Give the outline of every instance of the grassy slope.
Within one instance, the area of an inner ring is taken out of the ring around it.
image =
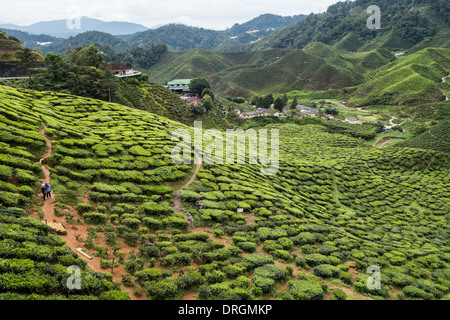
[[[175,78],[190,78],[200,76],[209,78],[216,92],[223,95],[240,96],[248,97],[257,94],[284,92],[301,89],[310,90],[320,90],[338,88],[360,84],[364,79],[364,74],[385,64],[392,58],[391,54],[381,50],[377,50],[361,53],[340,51],[332,47],[319,43],[312,43],[303,50],[270,49],[261,51],[232,53],[228,52],[216,52],[197,49],[181,53],[170,52],[164,55],[159,62],[148,71],[151,80],[161,84]]]
[[[192,117],[188,106],[184,101],[180,99],[178,95],[155,83],[135,84],[128,84],[124,81],[120,85],[116,95],[117,102],[124,105],[151,112],[186,124],[192,122]]]
[[[437,150],[443,152],[450,153],[450,119],[448,118],[431,127],[431,128],[423,133],[404,142],[401,142],[396,145],[398,147],[409,147],[416,148]]]
[[[160,84],[164,84],[175,78],[191,78],[201,76],[208,76],[225,69],[238,65],[260,65],[276,57],[286,55],[290,50],[266,50],[255,52],[229,52],[211,51],[200,49],[194,49],[184,52],[168,52],[162,56],[158,63],[148,70],[150,80]]]
[[[442,101],[443,97],[443,93],[438,83],[450,70],[449,49],[439,48],[427,48],[386,65],[373,72],[367,82],[359,86],[349,101],[351,104],[358,105],[376,104],[384,96],[390,95],[390,101],[384,101],[390,104],[421,103]]]

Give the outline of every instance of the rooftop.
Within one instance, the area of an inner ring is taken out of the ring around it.
[[[175,79],[173,80],[168,82],[167,85],[189,85],[191,80],[192,79]]]

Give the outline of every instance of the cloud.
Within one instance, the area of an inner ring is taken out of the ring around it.
[[[338,0],[276,0],[187,0],[183,1],[177,0],[127,0],[80,0],[76,1],[66,0],[57,1],[51,0],[2,0],[2,9],[0,13],[0,23],[11,23],[21,25],[28,25],[36,22],[63,19],[69,18],[71,13],[70,8],[77,8],[81,15],[108,21],[125,21],[139,23],[149,27],[170,23],[181,23],[189,25],[220,30],[230,27],[235,23],[242,23],[265,13],[279,14],[285,16],[299,14],[308,14],[312,12],[323,12],[330,5]]]

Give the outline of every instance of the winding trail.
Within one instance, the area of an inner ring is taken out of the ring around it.
[[[197,175],[202,165],[202,158],[195,154],[196,161],[197,163],[193,174],[189,180],[181,187],[177,190],[175,191],[173,199],[173,204],[172,208],[177,212],[183,215],[186,219],[188,218],[186,212],[185,212],[181,209],[181,205],[180,196],[181,192],[184,188],[188,188],[196,178]]]

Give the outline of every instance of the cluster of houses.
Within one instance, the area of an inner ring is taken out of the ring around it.
[[[269,115],[278,116],[282,115],[282,114],[274,110],[267,109],[263,108],[258,108],[255,110],[251,110],[247,109],[243,110],[236,109],[234,110],[240,118],[251,118],[261,116],[271,116]]]
[[[247,109],[243,110],[235,109],[234,112],[241,118],[247,118],[245,119],[263,116],[272,116],[285,117],[287,114],[292,112],[294,110],[283,110],[283,112],[276,112],[278,111],[262,108],[258,108],[255,110],[251,110]],[[334,116],[329,114],[321,114],[318,109],[298,104],[295,109],[296,113],[301,117],[307,116],[310,117],[314,117],[328,119],[334,119]],[[348,123],[355,124],[361,124],[364,122],[352,117],[346,117],[344,121]]]
[[[283,110],[283,112],[277,112],[277,111],[264,108],[258,108],[255,110],[248,110],[250,109],[242,110],[236,109],[234,110],[237,115],[242,118],[250,118],[262,116],[273,116],[284,117],[293,110]],[[319,110],[314,108],[302,105],[297,105],[295,110],[299,116],[320,117]],[[328,118],[333,118],[333,116],[329,115],[324,116]]]

